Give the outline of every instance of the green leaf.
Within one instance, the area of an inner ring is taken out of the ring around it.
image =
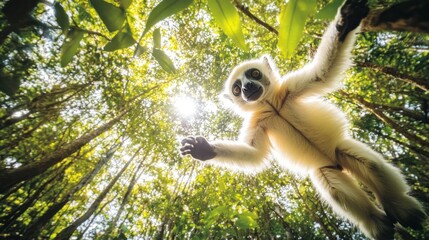
[[[156,60],[165,71],[169,73],[175,73],[176,71],[175,67],[171,59],[161,50],[157,49],[153,49],[152,55],[153,55]]]
[[[341,6],[344,1],[345,0],[333,0],[329,3],[315,15],[315,18],[318,19],[331,20],[335,18],[338,8]]]
[[[109,31],[112,32],[117,30],[121,28],[126,18],[126,15],[124,10],[112,4],[106,2],[102,0],[90,0],[91,3],[100,17],[103,22],[106,26]]]
[[[148,48],[144,46],[142,46],[139,44],[138,44],[135,51],[134,56],[134,57],[138,57],[142,54],[148,50]]]
[[[55,2],[54,7],[55,13],[55,17],[58,24],[61,28],[64,33],[67,33],[68,30],[70,25],[68,16],[61,4],[57,2]]]
[[[71,61],[73,57],[77,52],[80,45],[80,42],[84,35],[85,34],[81,31],[77,30],[73,30],[68,33],[68,34],[67,38],[61,48],[61,56],[60,63],[62,67],[64,67]]]
[[[235,225],[240,229],[246,230],[247,229],[253,229],[257,227],[258,225],[257,221],[256,221],[258,217],[256,213],[250,212],[244,212],[237,217],[239,218],[235,221]]]
[[[233,4],[228,0],[209,0],[208,3],[209,7],[214,18],[225,34],[231,38],[243,51],[248,51],[248,47],[247,47],[245,42],[244,37],[241,26],[241,22],[237,11]]]
[[[119,2],[121,7],[125,10],[131,5],[132,1],[133,0],[120,0]]]
[[[187,8],[193,1],[194,0],[163,0],[150,12],[146,25],[145,29],[142,35],[143,36],[157,23],[172,15],[173,15]]]
[[[154,30],[153,35],[153,40],[154,48],[161,49],[161,33],[159,28],[158,28]]]
[[[19,88],[20,84],[20,80],[19,79],[15,79],[9,75],[4,74],[0,72],[0,91],[1,91],[10,96],[11,96],[17,92]]]
[[[121,31],[116,34],[110,42],[105,45],[103,49],[106,51],[114,51],[120,49],[126,48],[136,43],[130,32],[126,31]]]
[[[304,1],[294,0],[290,0],[282,9],[280,15],[280,22],[279,39],[278,44],[281,51],[285,57],[290,58],[292,54],[295,50],[300,40],[304,30],[305,22],[309,15],[315,11],[316,7],[316,0],[308,0]]]
[[[214,209],[209,213],[208,218],[211,218],[218,219],[220,215],[225,214],[227,214],[229,211],[229,207],[227,206],[219,206]]]

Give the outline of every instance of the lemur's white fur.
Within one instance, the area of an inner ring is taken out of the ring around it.
[[[257,169],[266,163],[265,157],[271,148],[281,155],[279,162],[289,169],[303,173],[326,166],[338,165],[335,155],[337,146],[345,139],[349,138],[347,121],[342,113],[333,105],[317,98],[336,89],[346,69],[351,65],[350,54],[358,29],[350,33],[343,43],[339,42],[334,20],[325,33],[313,61],[301,69],[281,77],[275,65],[269,56],[264,56],[259,59],[246,61],[235,67],[232,71],[225,85],[224,93],[231,100],[236,111],[245,118],[244,125],[241,130],[240,142],[220,141],[212,142],[218,156],[213,160],[227,166],[237,167],[250,170]],[[231,92],[232,86],[236,79],[243,79],[245,71],[252,68],[259,69],[270,82],[269,86],[263,86],[264,90],[263,94],[257,101],[249,102],[240,97],[233,96]],[[273,113],[273,107],[279,112],[282,118]]]
[[[418,218],[413,221],[421,221],[425,214],[419,202],[407,195],[409,188],[399,170],[385,161],[382,156],[364,144],[352,139],[348,132],[349,127],[345,116],[333,105],[321,99],[323,95],[336,89],[345,70],[350,66],[351,50],[356,38],[357,29],[349,33],[343,42],[339,40],[336,24],[341,14],[337,14],[336,19],[329,26],[323,37],[313,61],[301,69],[281,77],[270,57],[264,56],[260,59],[247,61],[234,68],[225,85],[225,95],[231,100],[237,111],[245,118],[239,141],[210,141],[216,156],[208,161],[236,169],[252,170],[261,168],[268,163],[267,156],[271,153],[276,153],[276,159],[284,167],[310,176],[311,180],[323,199],[333,207],[334,211],[352,221],[370,238],[381,239],[393,236],[393,223],[397,222],[410,227],[415,214]],[[243,94],[236,96],[231,91],[237,79],[246,79],[245,72],[253,68],[258,69],[264,77],[260,82],[263,89],[262,95],[255,101],[247,101]],[[376,196],[383,209],[378,208],[358,186],[356,179],[366,185]]]

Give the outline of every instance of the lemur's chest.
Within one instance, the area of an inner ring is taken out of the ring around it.
[[[253,114],[252,119],[252,123],[253,127],[262,127],[266,129],[273,128],[278,130],[280,124],[283,127],[290,127],[300,132],[305,135],[313,135],[320,131],[324,132],[323,136],[329,133],[323,130],[327,128],[331,131],[335,132],[339,131],[342,132],[347,126],[347,122],[341,111],[340,111],[333,105],[320,99],[297,99],[289,97],[287,95],[281,98],[270,101],[265,101],[259,111]],[[335,130],[331,128],[338,128]]]
[[[338,140],[344,138],[347,134],[347,122],[338,109],[333,105],[321,100],[315,101],[286,101],[282,104],[276,105],[269,102],[257,113],[255,113],[251,127],[256,128],[263,128],[274,148],[295,157],[306,154],[302,152],[295,152],[295,149],[302,149],[306,147],[320,151],[326,150],[331,153],[336,145]]]
[[[280,118],[284,121],[288,122],[287,106],[292,100],[288,96],[287,91],[283,94],[276,94],[277,97],[272,99],[263,101],[260,106],[257,112],[254,113],[251,118],[254,126],[256,127],[259,125],[264,125],[268,123],[273,120]]]
[[[261,107],[259,108],[257,112],[252,115],[252,122],[255,127],[265,125],[264,128],[269,128],[270,122],[279,120],[288,123],[291,116],[288,112],[287,107],[289,103],[285,95],[284,97],[277,99],[269,101],[267,100],[263,102]]]

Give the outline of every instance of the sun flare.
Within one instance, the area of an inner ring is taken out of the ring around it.
[[[172,103],[177,114],[184,118],[189,118],[194,116],[196,112],[196,104],[195,100],[190,97],[184,96],[181,96],[173,98]]]

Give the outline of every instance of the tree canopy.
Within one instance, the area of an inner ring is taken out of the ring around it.
[[[211,139],[236,139],[242,121],[223,105],[219,95],[230,70],[241,61],[268,53],[274,58],[282,74],[300,68],[312,58],[326,26],[334,16],[342,0],[274,0],[108,0],[72,1],[8,0],[0,4],[0,237],[10,239],[198,239],[365,239],[350,223],[337,217],[321,202],[308,179],[298,177],[275,165],[258,174],[248,175],[215,167],[178,155],[178,139],[188,135],[203,135]],[[429,103],[429,3],[424,0],[372,0],[370,17],[364,22],[353,51],[355,64],[347,73],[342,89],[328,97],[348,115],[352,135],[380,152],[404,173],[414,195],[429,209]],[[420,231],[398,228],[396,235],[400,239],[429,239],[429,223]]]

